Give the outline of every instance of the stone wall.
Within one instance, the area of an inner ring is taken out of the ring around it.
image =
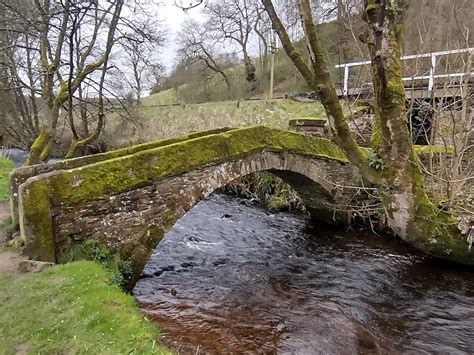
[[[110,251],[131,259],[138,277],[152,250],[177,220],[202,199],[217,189],[240,177],[260,171],[269,171],[285,180],[298,192],[306,207],[315,218],[331,223],[343,223],[347,221],[347,216],[336,211],[349,202],[355,191],[346,187],[351,184],[356,185],[357,180],[350,166],[337,161],[325,159],[313,159],[292,154],[261,151],[237,160],[200,168],[182,175],[171,177],[143,187],[105,198],[76,204],[56,206],[51,209],[55,239],[55,253],[58,261],[68,261],[73,255],[75,248],[89,238],[107,246]]]
[[[18,168],[11,173],[9,178],[10,192],[10,202],[12,221],[12,225],[14,229],[19,229],[18,202],[18,194],[19,186],[25,182],[28,178],[59,170],[72,169],[116,158],[134,154],[139,152],[185,141],[206,136],[230,131],[232,128],[222,128],[193,133],[184,136],[151,142],[137,145],[103,153],[91,155],[70,159],[57,161],[50,163],[40,164]]]
[[[134,278],[138,277],[152,250],[176,221],[201,199],[217,189],[240,177],[260,171],[270,171],[290,184],[302,198],[306,207],[314,217],[333,223],[345,223],[348,214],[335,211],[345,210],[361,183],[357,173],[347,162],[346,157],[335,144],[325,139],[314,138],[295,133],[262,127],[251,127],[197,137],[70,169],[50,171],[30,178],[19,186],[19,222],[21,234],[26,244],[26,252],[30,257],[44,261],[65,262],[76,259],[84,241],[93,240],[108,247],[110,252],[122,258],[131,260],[134,267]]]

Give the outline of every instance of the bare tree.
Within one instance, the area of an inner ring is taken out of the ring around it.
[[[139,103],[144,89],[149,88],[155,84],[145,78],[145,76],[153,77],[152,70],[160,67],[158,56],[160,47],[163,47],[165,40],[165,32],[158,30],[158,24],[148,19],[142,19],[140,22],[136,20],[128,22],[127,30],[120,36],[119,40],[120,46],[124,49],[125,55],[121,66],[125,68],[131,67],[133,81],[130,85],[135,93],[137,103]],[[124,80],[129,81],[127,71],[122,68]]]
[[[175,6],[176,6],[184,11],[187,11],[194,8],[198,7],[203,4],[206,3],[206,0],[174,0],[174,2]]]
[[[0,94],[2,102],[2,108],[0,112],[0,125],[9,137],[17,144],[27,148],[39,131],[39,111],[35,88],[37,87],[38,73],[34,65],[37,60],[38,52],[36,47],[37,41],[34,31],[27,26],[35,16],[31,4],[27,1],[18,1],[5,0],[0,2]]]
[[[221,76],[225,83],[228,90],[231,91],[231,83],[228,76],[217,60],[214,51],[213,39],[209,37],[206,27],[194,20],[190,19],[184,22],[181,30],[178,35],[178,50],[177,52],[181,62],[195,63],[200,62],[204,64],[206,68]]]
[[[255,8],[256,20],[254,24],[254,30],[257,35],[259,39],[259,46],[261,70],[261,86],[264,90],[266,83],[266,79],[268,68],[269,51],[270,47],[271,37],[271,22],[268,16],[263,7],[258,0],[255,0],[254,4]],[[276,50],[273,47],[272,50]]]
[[[249,53],[249,44],[255,24],[257,18],[256,13],[256,9],[250,0],[224,0],[209,3],[204,10],[208,17],[207,26],[210,31],[219,39],[238,45],[242,52],[246,78],[247,82],[251,85],[251,89],[254,90],[257,88],[256,70]]]
[[[32,24],[37,32],[39,44],[39,65],[41,69],[41,95],[49,109],[47,123],[42,126],[39,133],[31,147],[29,157],[26,164],[34,164],[47,159],[55,144],[58,124],[61,109],[69,100],[69,107],[71,111],[73,97],[86,79],[90,79],[95,71],[106,68],[115,38],[115,32],[120,18],[124,0],[111,1],[103,4],[99,2],[86,2],[75,0],[67,0],[63,2],[48,0],[34,0],[35,9],[39,12],[39,20]],[[74,138],[68,152],[69,156],[79,147],[87,144],[96,139],[103,129],[104,119],[100,106],[103,102],[102,96],[105,73],[103,69],[98,82],[99,106],[99,114],[96,130],[84,139],[80,138],[73,126],[73,115],[69,113],[69,121]],[[75,34],[81,30],[81,26],[86,22],[92,25],[89,33],[81,38],[81,54],[79,60],[74,60]],[[105,45],[101,46],[99,40],[105,29],[104,39]]]

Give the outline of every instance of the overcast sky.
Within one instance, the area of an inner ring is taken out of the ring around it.
[[[162,5],[160,6],[159,13],[168,31],[168,36],[166,45],[162,50],[162,56],[163,64],[170,70],[174,62],[176,51],[176,46],[175,42],[176,34],[179,30],[182,23],[186,18],[190,17],[201,22],[203,17],[200,9],[192,9],[186,12],[178,8],[174,4],[174,0],[164,0]]]

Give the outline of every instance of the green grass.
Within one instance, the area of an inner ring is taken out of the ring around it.
[[[29,354],[165,354],[171,353],[155,343],[158,335],[157,329],[139,313],[133,298],[119,290],[116,286],[110,285],[108,280],[110,275],[97,263],[89,261],[82,261],[53,267],[41,273],[24,276],[14,276],[0,275],[0,354],[14,354],[22,348]]]
[[[9,196],[8,181],[8,176],[10,172],[14,169],[15,165],[11,160],[5,158],[0,156],[0,203],[8,200]]]
[[[11,216],[9,216],[4,219],[0,220],[0,228],[6,227],[11,225],[12,224],[12,220]]]
[[[109,124],[102,138],[107,142],[109,149],[117,148],[160,139],[180,136],[193,131],[201,131],[209,129],[225,127],[242,127],[260,125],[283,129],[288,128],[288,120],[292,118],[309,117],[326,117],[322,105],[318,102],[306,103],[289,100],[277,100],[272,102],[264,101],[232,101],[210,102],[199,104],[189,104],[176,106],[158,107],[147,106],[147,102],[154,102],[144,97],[143,106],[136,108],[135,112],[140,119],[142,125],[138,127],[132,127],[111,116],[109,120]]]
[[[173,104],[177,102],[176,94],[176,90],[172,89],[168,89],[160,92],[159,93],[148,96],[141,99],[141,104],[147,106],[166,105]]]

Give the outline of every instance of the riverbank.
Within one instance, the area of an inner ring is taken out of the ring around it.
[[[7,243],[0,243],[0,354],[97,354],[170,354],[171,352],[158,344],[159,332],[157,327],[149,322],[139,310],[135,299],[112,283],[113,275],[97,262],[89,261],[81,261],[51,267],[39,273],[24,274],[20,272],[19,266],[24,259],[17,250],[7,247]],[[0,227],[0,233],[5,227]]]
[[[0,354],[43,354],[64,353],[73,354],[77,353],[94,354],[167,354],[171,352],[157,344],[158,330],[138,310],[134,299],[109,282],[110,275],[99,264],[89,261],[83,261],[55,266],[37,274],[21,275],[0,273],[0,333]]]
[[[136,302],[132,296],[125,293],[111,282],[113,276],[98,263],[91,261],[83,261],[51,267],[39,273],[27,274],[19,272],[19,265],[24,259],[18,251],[8,246],[5,240],[12,234],[9,230],[8,183],[8,175],[15,165],[8,159],[0,157],[0,335],[0,354],[64,354],[170,354],[169,350],[159,345],[158,340],[159,335],[158,328],[149,322],[138,309]]]

